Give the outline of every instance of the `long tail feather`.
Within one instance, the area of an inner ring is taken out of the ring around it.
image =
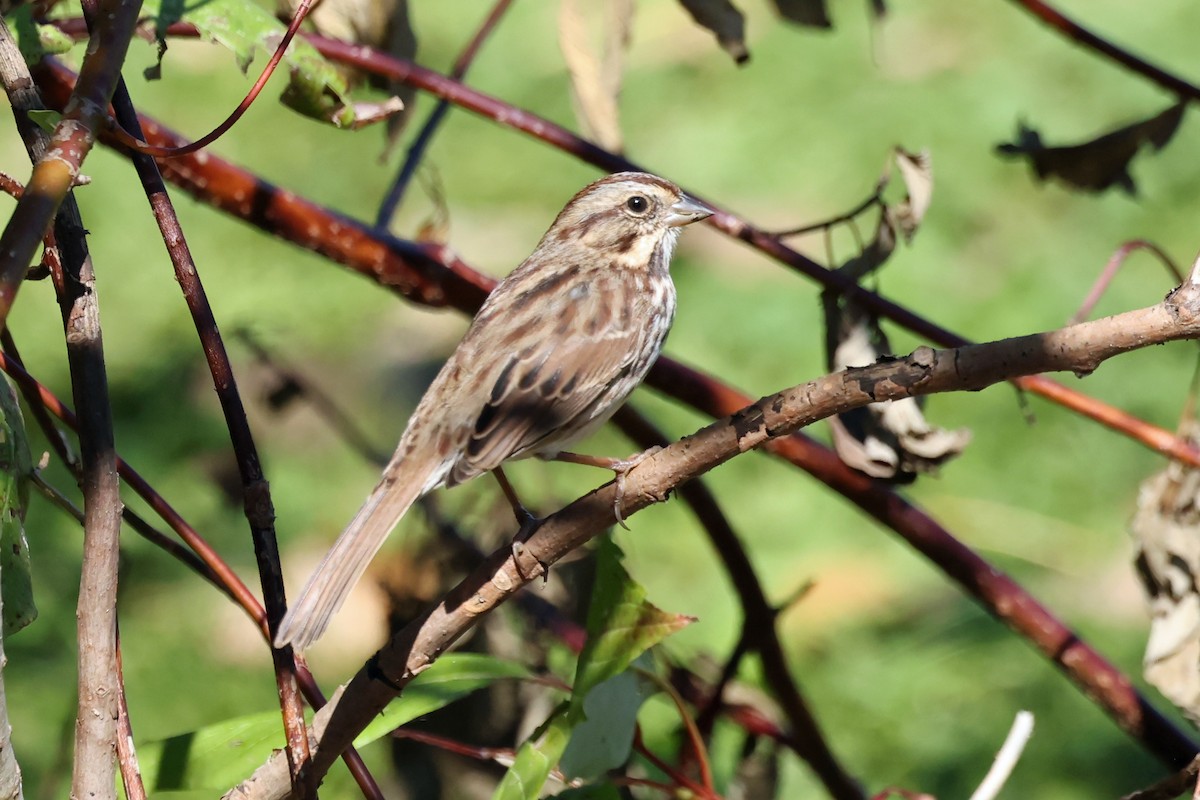
[[[397,463],[393,463],[385,472],[382,479],[310,577],[296,602],[290,606],[275,636],[275,647],[291,644],[297,650],[305,650],[323,634],[333,616],[342,605],[391,531],[425,489],[422,479],[408,480],[408,475],[398,475]]]

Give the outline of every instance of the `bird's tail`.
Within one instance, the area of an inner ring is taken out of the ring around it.
[[[305,650],[323,634],[333,616],[342,605],[391,531],[410,507],[426,490],[420,475],[416,480],[406,480],[408,470],[400,470],[394,461],[385,471],[382,479],[307,581],[297,601],[288,608],[274,639],[275,647],[282,647],[289,644],[298,650]]]

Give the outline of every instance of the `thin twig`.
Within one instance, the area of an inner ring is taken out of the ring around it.
[[[283,58],[297,32],[313,6],[313,0],[300,0],[288,26],[271,56],[253,85],[239,104],[226,118],[208,133],[196,140],[180,147],[156,147],[145,142],[141,132],[136,125],[131,127],[121,120],[121,114],[117,118],[119,127],[111,128],[111,135],[132,151],[140,155],[156,158],[174,158],[194,153],[215,142],[237,123],[255,101]]]
[[[851,221],[870,208],[880,205],[882,201],[882,195],[886,184],[882,182],[876,186],[873,193],[849,211],[818,222],[795,228],[778,231],[772,234],[777,237],[789,237],[802,235],[817,231],[826,232],[839,224]],[[860,241],[859,250],[863,248]],[[858,235],[856,228],[854,235]]]
[[[407,151],[405,161],[384,198],[376,216],[375,226],[384,230],[388,228],[402,200],[403,196],[429,145],[451,106],[444,98],[439,100]],[[511,4],[512,0],[498,0],[455,62],[450,73],[457,80],[462,80],[484,42]]]
[[[1133,240],[1124,243],[1116,250],[1106,263],[1100,274],[1088,292],[1081,306],[1069,320],[1067,324],[1073,324],[1088,318],[1095,306],[1132,253],[1138,250],[1146,250],[1153,254],[1163,264],[1174,281],[1173,285],[1179,285],[1185,280],[1181,271],[1171,258],[1158,246],[1145,240]]]
[[[715,794],[712,771],[703,737],[695,721],[690,714],[682,697],[667,680],[653,671],[635,667],[636,673],[657,686],[666,694],[676,708],[690,747],[690,754],[696,761],[700,774],[700,781],[705,791]]]
[[[1120,800],[1172,800],[1188,792],[1196,783],[1200,775],[1200,755],[1197,755],[1194,759],[1177,772],[1143,789],[1138,790],[1123,796]]]
[[[115,641],[116,667],[117,704],[118,709],[116,749],[126,800],[147,800],[147,794],[139,766],[134,743],[134,736],[128,706],[125,685],[119,632],[118,628]]]
[[[300,372],[285,364],[263,345],[247,329],[238,329],[234,334],[255,356],[259,362],[269,369],[284,386],[294,387],[350,448],[356,452],[367,462],[381,468],[388,463],[391,454],[377,449],[370,438],[328,393]]]
[[[272,633],[287,608],[274,521],[274,507],[231,364],[191,251],[154,159],[138,152],[131,157],[160,231],[201,344],[223,412],[242,481],[244,507],[254,545],[269,627]],[[308,785],[305,775],[309,756],[302,701],[295,677],[296,666],[291,648],[271,649],[293,781],[303,796],[315,796],[315,784]],[[117,121],[140,138],[142,134],[136,111],[122,79],[112,99]],[[363,767],[360,782],[370,797],[382,797],[376,784]],[[311,2],[302,0],[293,25],[297,25]],[[85,12],[98,0],[84,0]],[[276,55],[281,57],[283,44]]]
[[[1002,746],[995,757],[992,766],[979,786],[971,796],[969,800],[994,800],[1004,786],[1020,758],[1033,732],[1034,726],[1034,715],[1027,711],[1019,711]]]
[[[1132,72],[1141,75],[1156,84],[1185,98],[1196,100],[1200,99],[1200,88],[1144,60],[1096,35],[1041,0],[1012,0],[1017,4],[1071,40],[1101,54]]]

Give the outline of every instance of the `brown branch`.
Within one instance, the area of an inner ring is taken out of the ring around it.
[[[872,403],[947,391],[974,390],[1022,375],[1050,371],[1090,372],[1108,358],[1154,344],[1200,336],[1200,285],[1186,284],[1156,306],[1055,331],[949,350],[918,349],[912,355],[826,376],[767,397],[646,458],[626,476],[622,507],[625,517],[666,498],[670,492],[729,459],[791,433],[814,421]],[[361,668],[341,694],[314,717],[313,732],[319,741],[313,755],[315,772],[321,776],[338,753],[414,678],[482,617],[575,548],[613,524],[614,483],[608,483],[546,518],[519,553],[506,545],[494,553],[439,602],[399,632]],[[288,785],[286,760],[275,755],[227,798],[269,798],[286,796]],[[1197,749],[1179,733],[1173,758],[1183,764]],[[1136,706],[1121,711],[1133,734],[1144,721]],[[994,568],[989,578],[993,585],[1008,578]],[[1060,643],[1063,650],[1075,643],[1073,639]]]
[[[244,509],[251,531],[271,636],[287,608],[274,521],[274,507],[230,361],[194,259],[156,163],[148,156],[137,152],[131,157],[161,234],[201,344],[223,412],[242,481]],[[306,787],[305,774],[309,756],[302,701],[295,678],[296,666],[291,647],[271,650],[294,786]],[[140,138],[142,134],[136,111],[122,79],[112,99],[117,120],[124,128]],[[361,763],[357,765],[366,786],[373,789],[368,797],[382,797],[377,786]],[[307,786],[302,796],[314,795],[316,786]],[[85,11],[97,0],[84,0]],[[281,56],[283,44],[276,55]]]
[[[95,278],[79,210],[70,191],[82,160],[91,146],[104,104],[117,77],[135,24],[138,1],[114,0],[100,5],[105,18],[97,28],[74,93],[53,136],[27,129],[26,112],[42,106],[7,26],[0,20],[0,74],[35,169],[0,240],[0,325],[4,327],[19,281],[52,220],[60,263],[51,271],[63,318],[72,388],[80,414],[80,483],[84,498],[84,544],[77,612],[78,656],[78,690],[72,796],[96,798],[115,798],[115,761],[117,704],[115,636],[119,535],[122,510]]]
[[[1124,795],[1120,800],[1171,800],[1187,793],[1195,786],[1200,775],[1200,755],[1199,755],[1177,772],[1143,789]]]
[[[118,710],[117,727],[118,733],[116,747],[120,769],[126,800],[147,800],[147,793],[138,763],[133,741],[133,733],[126,695],[120,639],[118,630],[115,643],[116,663],[117,706]]]
[[[1143,76],[1161,87],[1177,94],[1182,98],[1194,100],[1200,99],[1200,88],[1160,68],[1153,65],[1091,32],[1041,0],[1014,0],[1014,2],[1061,34],[1073,41],[1104,56],[1134,73]]]
[[[2,79],[11,100],[18,127],[35,163],[23,197],[19,200],[0,237],[0,327],[4,327],[17,291],[42,237],[74,183],[82,163],[94,144],[96,131],[104,125],[108,105],[135,29],[141,4],[140,0],[100,0],[98,22],[83,61],[76,86],[70,98],[63,105],[63,117],[48,138],[25,116],[28,110],[40,107],[26,68],[15,50],[6,45]],[[10,45],[13,38],[6,32],[4,37]]]

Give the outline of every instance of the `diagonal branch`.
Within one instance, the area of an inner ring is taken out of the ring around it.
[[[1144,77],[1163,88],[1174,92],[1182,98],[1200,101],[1200,88],[1156,66],[1100,37],[1041,0],[1012,0],[1017,4],[1061,34],[1084,47],[1097,52],[1128,70]]]
[[[1090,372],[1108,358],[1154,344],[1200,336],[1200,286],[1188,283],[1156,306],[1046,333],[946,350],[921,347],[909,356],[829,375],[771,395],[647,457],[626,476],[622,505],[625,517],[664,499],[673,490],[722,463],[821,419],[875,402],[949,391],[975,390],[1023,375],[1049,371]],[[314,719],[314,769],[318,777],[352,740],[400,691],[485,614],[495,608],[561,558],[613,524],[614,483],[606,484],[548,517],[517,554],[507,545],[494,553],[425,614],[394,635]],[[231,798],[283,798],[289,789],[286,760],[276,754],[249,779],[226,795]],[[1184,763],[1197,748],[1184,738],[1171,759]],[[1006,580],[1006,576],[992,569],[991,581]]]
[[[403,272],[422,269],[423,262],[442,256],[449,264],[457,261],[445,247],[416,245],[385,237],[371,237],[367,227],[353,221],[359,232],[345,230],[342,216],[331,228],[326,225],[302,228],[284,211],[277,225],[264,225],[260,189],[274,190],[270,185],[249,177],[250,187],[219,201],[213,198],[221,192],[205,185],[189,187],[195,176],[208,174],[207,164],[192,163],[167,176],[191,192],[229,211],[230,204],[243,208],[239,216],[368,275],[373,275],[412,299],[417,299],[403,281],[393,284],[384,276],[407,249],[413,261]],[[560,126],[420,66],[362,47],[314,36],[308,39],[326,56],[387,79],[409,83],[471,111],[526,134],[608,171],[643,170],[640,166],[583,139]],[[916,313],[858,285],[847,275],[825,268],[784,244],[781,240],[715,203],[704,201],[717,210],[709,224],[830,289],[852,294],[860,305],[940,345],[952,348],[970,341],[939,326]],[[1200,449],[1175,434],[1043,376],[1025,376],[1014,381],[1021,388],[1070,409],[1175,460],[1200,468]],[[361,240],[373,239],[376,262],[363,258],[338,240]],[[63,82],[60,92],[71,85],[64,69],[56,65],[45,76]],[[197,35],[192,26],[178,23],[169,27],[171,35]],[[298,203],[311,224],[314,204]],[[450,304],[450,298],[435,292],[433,305]],[[291,198],[272,198],[272,203],[282,211]],[[470,283],[483,276],[469,277],[456,267],[455,272]],[[327,251],[333,241],[340,245],[336,254]],[[63,25],[69,33],[75,28]]]
[[[926,513],[888,488],[848,468],[832,451],[800,433],[771,441],[765,448],[805,470],[899,535],[954,580],[990,612],[1031,643],[1066,674],[1126,730],[1150,750],[1173,762],[1191,743],[1136,693],[1127,679],[1017,585],[952,536]],[[275,187],[214,155],[203,158],[187,157],[164,163],[165,175],[200,199],[301,246],[309,248],[374,279],[415,302],[433,306],[449,305],[468,311],[475,310],[495,281],[468,267],[446,247],[417,244],[371,232],[364,225]],[[713,378],[665,357],[651,371],[647,384],[715,418],[732,414],[750,403],[751,398]],[[1127,430],[1131,422],[1144,427],[1139,439],[1184,463],[1200,464],[1200,453],[1179,437],[1098,402],[1094,414],[1115,429]],[[70,87],[70,72],[49,64],[39,77],[49,93],[65,97]],[[1092,401],[1048,378],[1033,375],[1024,381],[1040,381],[1045,390],[1062,391],[1064,405]],[[176,135],[143,117],[147,134],[171,141]]]

